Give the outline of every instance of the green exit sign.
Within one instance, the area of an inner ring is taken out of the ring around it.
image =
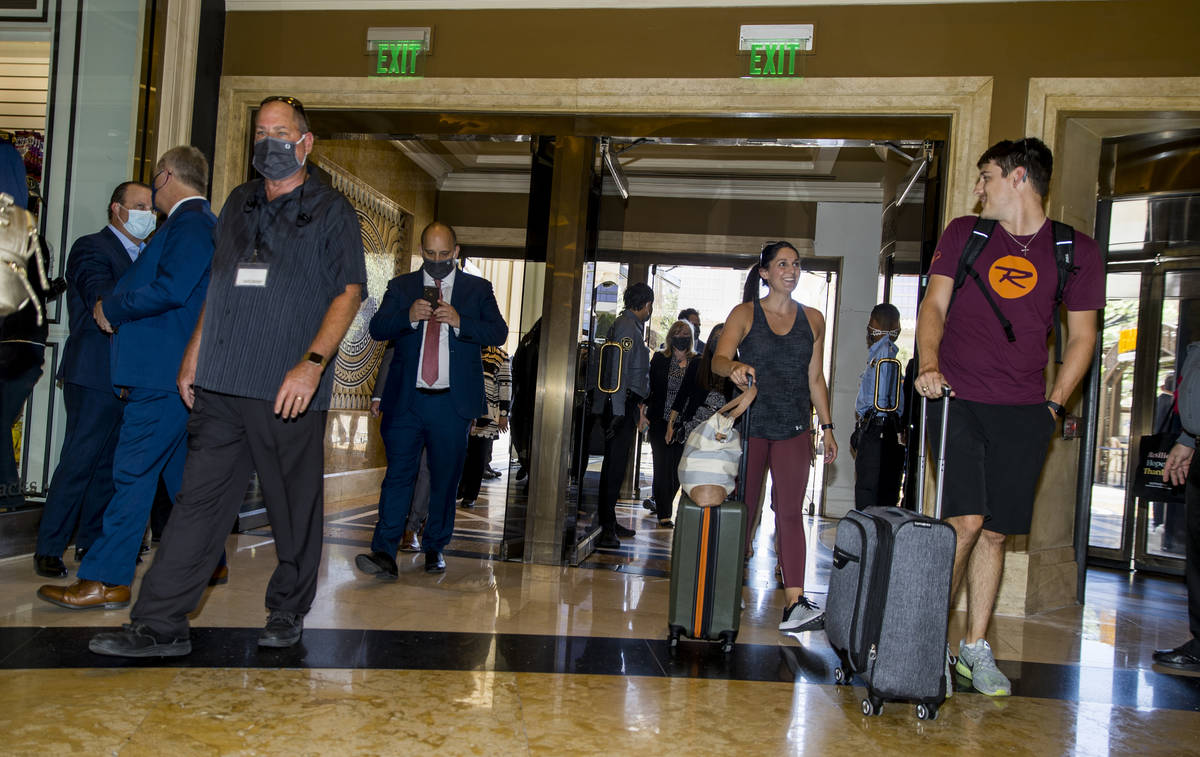
[[[796,58],[798,53],[807,50],[806,40],[786,40],[770,42],[766,41],[753,43],[750,47],[749,77],[792,77],[797,76]]]
[[[423,42],[418,40],[404,40],[384,41],[376,41],[377,56],[375,74],[379,76],[400,77],[414,77],[422,75],[423,69]]]

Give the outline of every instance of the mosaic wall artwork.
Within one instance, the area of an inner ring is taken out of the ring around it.
[[[372,339],[368,332],[368,324],[376,312],[391,278],[401,272],[396,268],[403,252],[408,250],[413,221],[413,216],[387,197],[362,182],[340,166],[326,159],[316,159],[317,165],[329,175],[331,184],[349,199],[359,218],[367,271],[367,296],[341,344],[334,366],[335,378],[331,409],[367,410],[385,345]]]

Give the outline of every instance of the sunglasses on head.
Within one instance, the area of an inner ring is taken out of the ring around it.
[[[300,100],[294,97],[288,96],[279,96],[269,96],[263,99],[260,103],[260,108],[271,102],[281,102],[288,105],[297,111],[301,116],[306,117],[304,106]]]

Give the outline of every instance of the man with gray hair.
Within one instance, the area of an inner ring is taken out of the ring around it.
[[[184,404],[190,408],[188,452],[181,489],[154,560],[145,577],[129,623],[122,630],[93,636],[88,649],[99,654],[127,657],[183,656],[191,652],[188,615],[195,609],[213,573],[253,471],[258,471],[278,562],[264,597],[269,616],[256,642],[263,647],[285,648],[301,641],[303,620],[316,594],[322,546],[324,450],[323,441],[334,376],[328,368],[365,294],[366,269],[358,217],[347,199],[306,165],[314,143],[301,101],[288,95],[264,98],[255,117],[253,165],[262,177],[237,186],[227,198],[213,235],[216,242],[209,293],[178,370],[177,387]]]
[[[180,489],[186,452],[188,410],[175,391],[175,377],[207,292],[213,251],[212,230],[216,221],[204,196],[209,164],[202,153],[192,146],[172,147],[159,159],[151,185],[153,205],[168,218],[109,294],[96,300],[91,314],[102,331],[112,335],[111,385],[125,405],[113,462],[114,494],[104,514],[102,535],[87,552],[79,568],[77,581],[70,586],[44,585],[38,591],[39,598],[67,609],[116,608],[128,605],[136,561],[160,476],[172,498]]]

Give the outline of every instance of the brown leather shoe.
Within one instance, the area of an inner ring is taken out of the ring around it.
[[[415,531],[406,529],[399,547],[401,551],[417,552],[421,550],[420,543]]]
[[[108,586],[101,582],[81,579],[68,586],[44,585],[38,589],[37,596],[43,600],[67,609],[91,609],[95,608],[116,609],[127,607],[130,602],[130,587],[126,585]]]
[[[219,565],[214,571],[208,582],[209,587],[227,584],[229,580],[229,570],[228,565]]]

